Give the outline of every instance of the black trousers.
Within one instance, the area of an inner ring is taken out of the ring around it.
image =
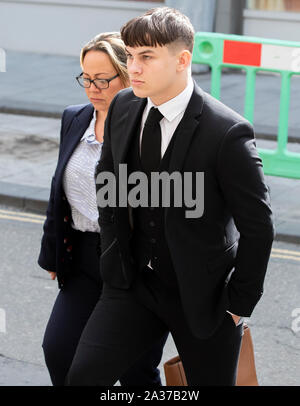
[[[102,291],[102,283],[99,270],[99,255],[96,250],[99,245],[99,233],[88,233],[74,232],[73,257],[74,271],[67,281],[65,289],[59,292],[46,327],[42,346],[47,367],[54,386],[63,386],[83,330],[99,299]],[[161,386],[160,372],[158,366],[161,360],[164,345],[168,335],[167,331],[140,359],[136,359],[135,364],[120,376],[120,382],[122,386]]]
[[[231,315],[225,312],[223,323],[211,338],[204,340],[196,338],[191,332],[186,322],[178,291],[164,286],[157,273],[146,268],[138,276],[132,288],[128,290],[116,289],[104,284],[103,293],[92,314],[83,332],[66,381],[66,385],[86,385],[109,386],[114,384],[134,362],[149,350],[157,340],[162,339],[169,330],[171,332],[176,346],[183,363],[187,378],[188,385],[235,385],[238,359],[243,331],[241,326],[236,326]]]

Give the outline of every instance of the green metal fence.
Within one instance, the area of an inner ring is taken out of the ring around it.
[[[193,55],[193,64],[205,64],[211,66],[211,93],[216,99],[220,98],[222,68],[227,67],[242,69],[246,72],[246,89],[244,115],[253,125],[255,101],[256,77],[258,71],[275,72],[281,74],[281,85],[280,108],[276,150],[262,149],[258,150],[263,162],[265,174],[269,175],[300,179],[300,154],[288,151],[288,130],[291,88],[291,79],[293,75],[300,75],[300,42],[292,42],[223,34],[199,32],[195,37],[195,43]]]

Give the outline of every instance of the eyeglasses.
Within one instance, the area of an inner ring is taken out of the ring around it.
[[[97,78],[93,80],[83,77],[83,73],[80,74],[80,75],[76,77],[76,79],[80,86],[84,87],[85,88],[90,88],[92,83],[96,86],[97,89],[105,89],[109,88],[109,84],[111,81],[119,76],[119,74],[117,74],[111,78],[107,79],[103,79]]]

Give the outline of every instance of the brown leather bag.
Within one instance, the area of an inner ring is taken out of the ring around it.
[[[244,323],[244,332],[242,340],[240,353],[239,358],[236,386],[259,386],[257,378],[255,362],[254,349],[252,338],[249,326]]]
[[[240,354],[239,359],[236,386],[259,386],[258,382],[256,372],[253,343],[251,335],[249,326],[245,325],[243,326],[244,332],[242,339]],[[164,363],[164,369],[166,382],[166,386],[188,386],[183,366],[179,356],[177,356]]]

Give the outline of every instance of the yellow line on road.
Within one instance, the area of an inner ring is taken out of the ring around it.
[[[0,209],[0,214],[7,215],[17,215],[23,217],[23,216],[26,217],[40,219],[45,219],[45,216],[30,213],[22,212],[12,211]]]
[[[44,224],[45,216],[28,213],[18,212],[0,209],[0,219],[5,219],[18,221],[23,222],[27,222],[39,224]],[[295,251],[282,249],[272,248],[271,258],[289,259],[297,261],[300,261],[300,251]]]
[[[272,252],[276,253],[285,254],[290,254],[298,256],[300,256],[300,251],[295,251],[280,249],[274,249],[276,248],[272,249]]]
[[[43,224],[44,222],[45,221],[36,219],[32,218],[20,217],[10,215],[6,215],[0,214],[0,219],[5,219],[18,221],[23,222],[35,223],[39,224]]]
[[[298,261],[300,262],[300,257],[285,255],[276,254],[272,254],[271,257],[272,258],[288,259],[289,259],[293,260]]]

